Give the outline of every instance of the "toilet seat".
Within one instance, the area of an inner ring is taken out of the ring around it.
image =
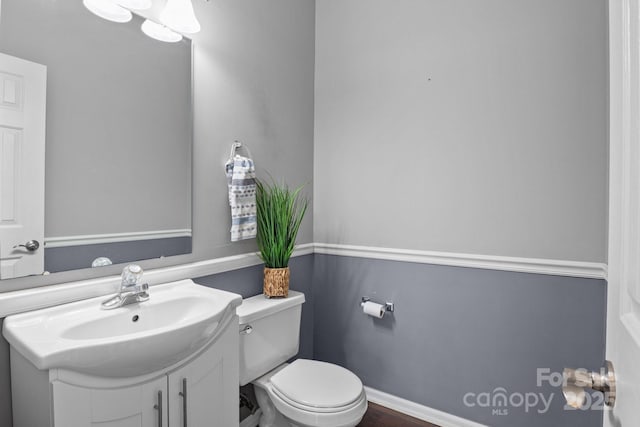
[[[324,362],[304,359],[298,359],[273,375],[270,380],[273,390],[280,398],[296,407],[307,411],[328,412],[336,412],[349,407],[361,397],[363,390],[363,385],[359,378],[348,370],[340,366]]]
[[[366,398],[363,391],[352,403],[347,405],[338,407],[324,408],[320,408],[301,404],[298,402],[293,401],[285,396],[281,395],[276,389],[272,387],[271,390],[272,393],[281,400],[292,407],[306,412],[323,414],[324,413],[336,413],[346,411],[354,407],[359,405],[361,400]]]
[[[290,364],[280,366],[252,383],[266,392],[271,402],[280,413],[297,425],[306,426],[312,426],[351,427],[356,425],[362,418],[367,409],[367,400],[361,381],[353,373],[339,366],[323,362],[302,359],[298,359]]]

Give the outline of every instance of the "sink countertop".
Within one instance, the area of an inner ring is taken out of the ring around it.
[[[149,300],[110,310],[101,309],[101,302],[107,298],[103,296],[10,316],[5,319],[2,332],[10,345],[39,369],[63,368],[91,375],[114,377],[136,376],[162,369],[187,357],[200,349],[215,337],[220,326],[235,314],[235,308],[242,303],[241,295],[197,285],[189,279],[151,287]]]

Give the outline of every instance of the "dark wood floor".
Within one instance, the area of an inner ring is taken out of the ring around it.
[[[369,407],[363,419],[358,425],[358,427],[439,427],[437,426],[426,422],[394,411],[385,407],[369,402]]]

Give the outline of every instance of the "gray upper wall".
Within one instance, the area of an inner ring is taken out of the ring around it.
[[[139,262],[146,269],[256,251],[255,239],[231,244],[229,230],[231,224],[224,167],[233,140],[237,139],[249,146],[260,177],[266,178],[270,175],[293,186],[305,184],[305,192],[313,198],[313,131],[315,2],[311,0],[271,0],[267,3],[244,0],[222,0],[214,2],[195,1],[194,8],[203,30],[193,37],[194,108],[193,201],[193,251],[191,255]],[[103,267],[98,271],[82,270],[45,276],[5,280],[0,283],[0,291],[57,283],[119,273],[122,266]],[[313,213],[309,209],[300,230],[297,243],[312,242]]]
[[[245,0],[225,0],[218,2],[193,2],[203,29],[194,40],[195,144],[194,173],[194,230],[193,249],[198,258],[212,258],[256,250],[254,240],[233,244],[229,242],[230,217],[224,167],[233,140],[240,140],[248,146],[255,161],[259,178],[284,181],[292,187],[306,184],[304,191],[313,198],[313,182],[314,19],[315,4],[313,0],[279,0],[264,2]],[[312,242],[313,213],[309,210],[301,226],[298,243]]]
[[[314,238],[319,242],[494,255],[602,262],[606,260],[607,174],[607,52],[606,0],[489,0],[480,2],[464,0],[323,0],[316,3],[315,163]]]

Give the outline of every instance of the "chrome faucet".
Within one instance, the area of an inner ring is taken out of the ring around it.
[[[131,264],[124,268],[121,276],[122,280],[120,287],[119,293],[103,302],[101,304],[103,309],[112,309],[131,304],[145,301],[149,299],[148,288],[148,284],[144,283],[140,283],[143,273],[142,269],[139,265]]]

